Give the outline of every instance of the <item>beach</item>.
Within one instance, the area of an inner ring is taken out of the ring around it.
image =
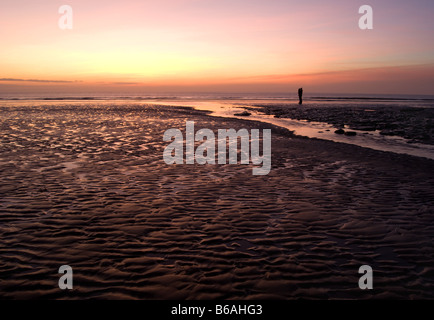
[[[262,122],[212,116],[207,112],[185,107],[130,103],[47,103],[42,101],[37,104],[14,106],[0,105],[0,299],[343,299],[434,299],[434,188],[434,160],[363,148],[359,146],[297,136],[286,129]],[[195,121],[196,129],[272,129],[272,169],[266,176],[252,176],[252,165],[167,165],[163,159],[163,151],[168,143],[163,141],[163,133],[170,128],[185,129],[185,121]],[[70,265],[74,271],[74,290],[58,290],[59,270],[60,265]],[[370,265],[374,272],[374,290],[361,290],[358,285],[361,265]],[[424,138],[415,134],[408,138],[419,140]]]
[[[367,103],[345,104],[345,101],[337,106],[333,104],[327,105],[314,103],[306,106],[300,107],[289,104],[277,104],[259,105],[263,113],[273,115],[277,118],[289,118],[299,120],[303,120],[328,123],[332,125],[337,129],[348,128],[347,131],[358,130],[366,134],[377,130],[382,136],[398,136],[407,139],[409,143],[420,143],[434,145],[434,108],[428,104],[424,106],[414,107],[404,103],[396,103],[381,104],[374,100]]]

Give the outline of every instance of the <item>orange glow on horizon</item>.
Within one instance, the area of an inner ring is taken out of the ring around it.
[[[122,3],[110,0],[89,2],[78,0],[71,4],[74,10],[74,26],[72,30],[60,30],[57,26],[59,3],[49,0],[36,3],[26,0],[0,5],[0,33],[3,48],[0,52],[0,93],[15,86],[48,87],[118,86],[119,91],[128,86],[147,87],[177,86],[181,88],[189,86],[217,86],[230,89],[231,85],[253,90],[263,85],[263,89],[275,91],[286,85],[309,85],[315,88],[342,89],[358,92],[369,80],[383,87],[383,92],[399,92],[403,86],[408,92],[434,94],[424,83],[433,79],[434,47],[431,36],[434,26],[425,9],[398,3],[393,10],[376,1],[371,2],[375,9],[375,30],[363,31],[357,28],[358,4],[354,1],[324,3],[319,1],[309,1],[305,4],[295,4],[277,0],[271,4],[265,1],[236,2],[223,0],[219,2],[186,0],[180,1],[126,1]],[[419,14],[417,19],[411,17],[404,22],[396,18],[404,14],[406,10],[416,10]],[[43,81],[17,81],[31,79]],[[50,80],[67,82],[42,82]]]

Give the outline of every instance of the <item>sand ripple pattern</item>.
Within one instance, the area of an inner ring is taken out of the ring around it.
[[[168,166],[162,161],[163,133],[168,128],[185,126],[185,120],[195,120],[200,128],[256,128],[269,125],[230,119],[216,119],[194,110],[148,106],[77,106],[65,104],[56,106],[0,107],[0,298],[61,299],[93,298],[112,299],[277,299],[300,298],[322,299],[345,298],[434,298],[434,214],[434,173],[432,161],[385,153],[329,142],[294,137],[280,129],[273,128],[273,169],[267,177],[251,176],[251,166],[229,165],[201,165]],[[358,268],[365,263],[374,268],[374,291],[366,292],[358,288]],[[72,265],[74,272],[74,291],[62,291],[57,287],[59,265]]]

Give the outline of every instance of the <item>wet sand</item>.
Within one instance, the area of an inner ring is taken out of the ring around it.
[[[0,107],[0,299],[78,299],[89,298],[112,299],[331,299],[434,298],[434,214],[434,161],[420,158],[372,150],[350,145],[294,136],[286,130],[266,124],[244,120],[210,117],[204,112],[177,107],[127,105],[122,106],[68,105],[60,106]],[[184,128],[186,120],[196,121],[196,128],[224,129],[229,128],[272,128],[272,170],[268,176],[253,176],[251,165],[166,165],[163,160],[163,132],[170,128]],[[66,263],[74,269],[74,291],[63,291],[58,288],[58,268]],[[366,264],[374,269],[374,291],[363,291],[358,288],[359,267]]]
[[[312,103],[301,106],[292,104],[264,104],[258,105],[264,113],[273,115],[278,118],[289,118],[294,119],[328,123],[332,125],[337,129],[346,128],[368,132],[379,131],[381,135],[390,136],[398,136],[409,140],[410,143],[420,143],[434,145],[434,109],[432,104],[425,107],[412,107],[404,105],[390,105],[386,106],[377,104],[370,102],[371,103],[348,104],[349,105],[342,104],[338,106]]]

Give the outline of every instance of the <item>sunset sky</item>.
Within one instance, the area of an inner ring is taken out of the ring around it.
[[[123,0],[73,0],[69,1],[41,0],[1,0],[0,5],[0,93],[45,90],[70,92],[106,90],[124,92],[142,91],[146,92],[179,91],[262,92],[282,92],[303,86],[313,92],[434,94],[434,0],[397,1],[373,0],[306,0],[300,1],[284,0]],[[359,30],[359,6],[370,4],[374,11],[374,30]],[[58,26],[59,6],[69,4],[73,10],[73,30],[61,30]]]

